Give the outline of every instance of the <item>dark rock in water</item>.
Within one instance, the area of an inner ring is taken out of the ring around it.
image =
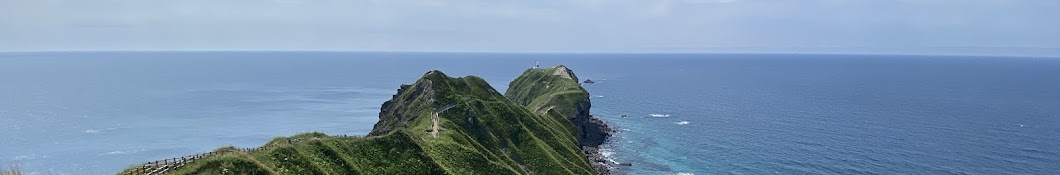
[[[589,84],[595,84],[596,82],[589,79],[587,79],[582,83]]]
[[[619,163],[619,165],[624,166],[632,166],[632,164],[630,163]]]

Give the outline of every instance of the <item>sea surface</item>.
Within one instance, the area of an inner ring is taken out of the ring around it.
[[[542,66],[567,65],[582,79],[591,79],[599,83],[584,85],[592,96],[592,112],[620,130],[606,148],[610,160],[633,165],[617,167],[620,174],[1054,174],[1060,172],[1060,58],[955,56],[871,55],[706,54],[548,54],[340,52],[35,52],[31,53],[0,53],[0,165],[17,164],[31,174],[112,174],[139,163],[205,152],[223,146],[256,147],[277,136],[316,131],[334,135],[363,135],[370,131],[382,103],[393,95],[400,84],[410,84],[429,70],[439,69],[451,76],[477,75],[486,79],[502,93],[510,81],[539,61]]]

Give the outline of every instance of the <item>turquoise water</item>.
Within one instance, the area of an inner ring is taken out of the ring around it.
[[[377,119],[378,108],[403,83],[411,83],[428,70],[439,69],[453,76],[480,75],[501,91],[523,70],[540,61],[545,66],[565,63],[582,78],[600,82],[585,86],[593,96],[593,112],[620,130],[608,148],[613,161],[634,164],[630,167],[619,167],[619,173],[636,174],[1051,174],[1060,171],[1060,138],[1060,58],[1035,58],[859,55],[637,54],[350,53],[346,52],[70,52],[66,53],[0,53],[0,163],[16,163],[29,171],[44,174],[109,174],[136,163],[205,152],[224,145],[247,147],[260,145],[273,137],[309,131],[359,135],[367,133]]]
[[[616,159],[634,164],[626,170],[631,174],[660,174],[683,173],[706,174],[1054,174],[1060,171],[1060,96],[1060,60],[1032,58],[902,56],[797,55],[747,55],[743,56],[689,56],[641,62],[634,60],[609,66],[613,71],[602,70],[593,75],[609,79],[599,84],[586,86],[590,92],[603,98],[593,99],[594,111],[622,129],[613,152]],[[613,117],[628,113],[628,118]]]

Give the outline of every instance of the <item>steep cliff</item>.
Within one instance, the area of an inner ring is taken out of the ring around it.
[[[392,96],[392,99],[383,103],[379,115],[379,121],[374,125],[373,130],[367,135],[372,136],[376,136],[385,134],[396,128],[407,127],[410,122],[415,120],[419,116],[431,107],[430,105],[436,100],[434,98],[436,93],[432,87],[433,83],[430,78],[426,78],[434,74],[441,74],[434,71],[426,73],[424,77],[420,79],[411,85],[401,85],[396,94]]]

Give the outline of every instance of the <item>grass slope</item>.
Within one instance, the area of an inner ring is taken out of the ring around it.
[[[567,67],[561,65],[555,67],[539,69],[528,69],[520,76],[509,84],[509,88],[506,92],[505,96],[514,102],[521,105],[537,114],[561,123],[571,123],[562,129],[578,140],[579,146],[594,147],[604,142],[609,135],[609,130],[603,122],[592,118],[589,113],[590,104],[589,94],[580,84],[577,76]]]
[[[589,94],[579,83],[577,76],[572,73],[569,69],[562,65],[554,67],[542,69],[528,69],[520,76],[509,84],[509,88],[504,95],[521,105],[525,106],[533,111],[543,113],[550,109],[556,111],[549,116],[564,118],[574,118],[576,114],[583,110],[578,107],[584,104],[588,104]]]
[[[404,85],[392,99],[383,105],[379,121],[369,136],[352,138],[328,136],[320,133],[308,133],[273,139],[260,151],[248,153],[236,151],[232,148],[220,148],[214,152],[221,154],[189,163],[169,174],[594,174],[586,158],[580,151],[573,124],[560,117],[544,117],[500,94],[479,77],[471,76],[456,78],[450,77],[439,71],[430,71],[413,85]],[[538,90],[534,87],[526,90],[539,93],[560,94],[570,94],[587,93],[568,88]],[[432,115],[437,112],[439,117],[440,133],[438,137],[431,136]],[[560,90],[564,92],[549,93],[553,90]]]

